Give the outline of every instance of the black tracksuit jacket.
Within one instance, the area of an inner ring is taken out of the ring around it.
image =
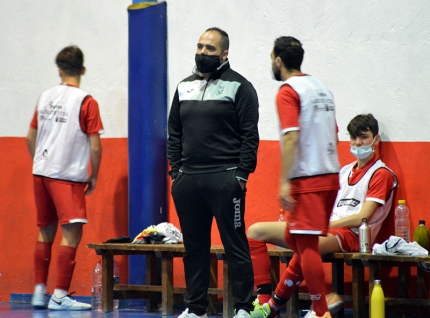
[[[180,169],[185,173],[194,174],[221,171],[231,168],[237,167],[236,177],[246,181],[249,174],[255,170],[257,161],[257,151],[259,142],[258,125],[258,97],[252,84],[239,74],[231,69],[228,60],[218,70],[213,73],[208,82],[196,71],[190,76],[179,83],[172,103],[168,121],[168,156],[171,167],[170,175],[174,180]]]

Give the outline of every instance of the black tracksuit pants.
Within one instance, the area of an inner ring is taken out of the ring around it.
[[[244,219],[245,197],[246,189],[242,190],[235,176],[237,170],[227,170],[221,172],[194,174],[187,174],[180,172],[173,183],[171,191],[179,219],[184,241],[186,253],[183,259],[185,272],[186,286],[186,301],[190,312],[199,315],[206,313],[208,302],[207,295],[210,279],[210,260],[211,228],[213,219],[215,216],[229,266],[229,278],[232,284],[232,289],[236,312],[240,309],[253,310],[252,301],[252,295],[254,284],[252,264],[246,234]]]

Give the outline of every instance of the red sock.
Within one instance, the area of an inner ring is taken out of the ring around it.
[[[267,318],[271,318],[276,317],[279,313],[280,308],[281,306],[275,303],[273,299],[271,298],[268,303],[270,307],[271,311]]]
[[[299,240],[296,241],[297,247],[300,254],[301,262],[301,268],[303,276],[306,281],[312,303],[312,307],[318,316],[323,316],[328,310],[325,296],[324,275],[323,263],[320,254],[318,246],[318,236],[310,235],[302,235]]]
[[[254,274],[254,283],[256,287],[263,285],[271,284],[270,269],[270,260],[268,252],[266,243],[264,241],[256,240],[248,238],[248,242],[251,256]]]
[[[76,248],[71,247],[67,246],[60,246],[58,258],[57,263],[57,268],[58,276],[57,281],[56,288],[68,291],[70,286],[76,262],[75,263]]]
[[[40,242],[38,241],[36,244],[34,255],[35,284],[42,284],[47,285],[47,280],[51,258],[52,243]]]
[[[282,299],[289,299],[294,292],[299,286],[303,280],[300,262],[300,256],[297,252],[296,240],[296,236],[289,233],[289,231],[285,231],[285,239],[288,246],[295,251],[294,255],[289,263],[287,268],[282,274],[279,282],[276,287],[275,292],[276,296]]]
[[[275,294],[281,298],[288,299],[305,278],[312,302],[312,307],[318,316],[323,316],[328,310],[325,297],[324,274],[323,265],[318,246],[318,236],[310,235],[293,235],[286,231],[285,238],[288,245],[295,251],[294,255],[275,290]]]
[[[262,305],[265,303],[268,303],[272,296],[270,295],[272,294],[258,294],[257,297],[258,301],[259,299],[259,304]]]
[[[275,295],[282,299],[289,299],[296,289],[299,287],[303,280],[303,277],[300,265],[300,258],[296,252],[293,257],[289,263],[287,268],[282,274],[279,282],[275,290]]]

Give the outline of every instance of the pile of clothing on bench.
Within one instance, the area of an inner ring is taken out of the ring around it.
[[[132,243],[139,244],[177,244],[183,242],[182,233],[172,224],[167,222],[163,222],[157,225],[151,225],[145,229],[135,237]]]

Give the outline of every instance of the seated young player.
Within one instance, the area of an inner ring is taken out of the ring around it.
[[[358,159],[341,169],[339,176],[341,188],[338,193],[330,220],[328,235],[319,237],[319,248],[321,255],[336,252],[357,252],[359,248],[358,228],[365,217],[371,229],[371,240],[373,244],[383,222],[391,208],[394,189],[397,185],[397,180],[394,173],[380,160],[374,150],[380,141],[378,122],[372,114],[355,116],[346,127],[350,135],[351,153]],[[275,290],[275,294],[271,297],[272,289],[270,275],[270,261],[267,251],[266,242],[279,246],[288,247],[285,242],[284,235],[286,228],[285,222],[259,222],[250,226],[247,233],[253,265],[255,286],[257,287],[257,299],[254,303],[254,310],[250,316],[266,318],[277,317],[281,306],[287,302],[293,291],[292,287],[286,279],[288,268],[284,272]],[[326,296],[329,311],[335,312],[343,306],[343,301],[335,292]],[[302,282],[303,277],[297,279]]]

